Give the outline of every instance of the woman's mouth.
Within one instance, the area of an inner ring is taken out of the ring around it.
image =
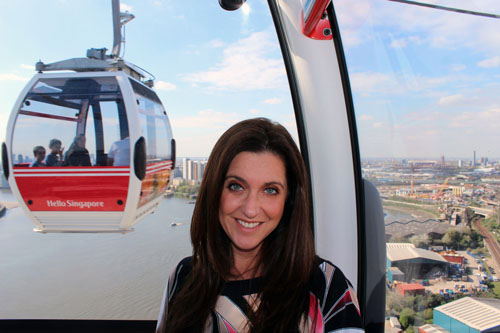
[[[261,224],[262,223],[256,222],[246,222],[242,220],[238,219],[236,219],[238,223],[242,226],[246,228],[254,228]]]

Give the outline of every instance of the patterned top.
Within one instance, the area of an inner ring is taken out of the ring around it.
[[[311,279],[309,296],[310,302],[308,320],[302,320],[300,327],[300,332],[310,332],[314,333],[325,332],[363,332],[358,302],[355,291],[340,269],[331,263],[318,257],[317,262],[318,264]],[[214,309],[205,326],[207,332],[227,333],[240,332],[248,332],[247,318],[243,309],[253,306],[258,302],[258,294],[262,281],[261,277],[248,280],[229,281],[225,284]],[[191,269],[191,256],[182,260],[172,272],[167,283],[157,325],[157,332],[164,332],[168,310],[168,306],[174,296],[180,289]],[[315,329],[312,328],[314,314],[317,316]]]

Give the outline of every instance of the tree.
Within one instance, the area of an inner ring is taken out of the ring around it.
[[[433,318],[433,309],[431,308],[427,308],[424,313],[424,316],[426,321],[428,320],[432,320]]]
[[[415,312],[413,309],[409,308],[404,308],[401,312],[399,320],[403,328],[404,329],[408,328],[411,325],[413,325],[415,318]]]
[[[428,235],[424,234],[420,234],[422,235],[416,235],[410,238],[410,242],[418,248],[428,248],[430,243]]]
[[[390,238],[389,243],[410,243],[410,242],[406,237],[402,236],[394,236]]]

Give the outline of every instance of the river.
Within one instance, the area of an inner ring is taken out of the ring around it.
[[[179,198],[163,199],[155,213],[147,217],[135,226],[135,231],[126,234],[116,233],[89,234],[69,233],[52,233],[44,234],[33,232],[33,224],[20,207],[9,210],[0,220],[0,318],[20,319],[24,318],[39,319],[124,319],[153,320],[157,318],[163,292],[169,273],[178,261],[191,253],[189,234],[190,220],[194,206]],[[0,201],[16,201],[10,190],[0,190]],[[180,224],[174,227],[170,226],[173,221]]]

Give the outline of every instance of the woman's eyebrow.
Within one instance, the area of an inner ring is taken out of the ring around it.
[[[225,181],[226,181],[231,178],[233,178],[245,184],[246,185],[248,185],[244,178],[241,177],[236,175],[228,175],[225,177]],[[277,185],[284,189],[286,189],[286,188],[283,183],[282,183],[278,181],[272,181],[270,182],[266,182],[264,185],[264,186]]]
[[[276,185],[277,185],[283,188],[284,190],[285,188],[284,184],[280,183],[282,182],[276,181],[273,181],[265,183],[265,186]]]
[[[241,177],[234,175],[226,175],[225,180],[226,181],[231,178],[233,178],[239,181],[245,183],[243,184],[247,184],[247,182]]]

